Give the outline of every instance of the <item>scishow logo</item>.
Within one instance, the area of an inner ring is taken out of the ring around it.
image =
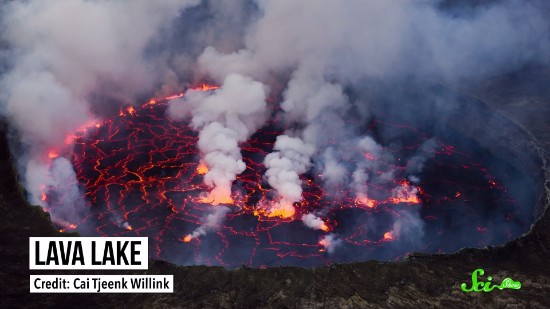
[[[482,268],[477,268],[479,269],[474,270],[471,277],[471,287],[467,287],[467,283],[461,283],[461,290],[468,293],[473,292],[490,292],[496,289],[502,290],[507,289],[512,289],[519,290],[521,287],[521,283],[510,278],[506,278],[501,281],[498,285],[492,282],[493,278],[490,276],[487,277],[486,281],[482,281],[479,277],[483,276],[485,272]]]

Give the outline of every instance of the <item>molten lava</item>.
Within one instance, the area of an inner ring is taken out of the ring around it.
[[[52,150],[53,151],[49,151],[48,154],[48,158],[53,159],[57,158],[59,155],[58,153]]]
[[[198,135],[186,122],[169,120],[166,115],[168,101],[186,95],[182,93],[164,98],[154,98],[141,105],[127,106],[121,109],[119,114],[91,123],[70,138],[74,151],[72,159],[79,182],[84,190],[90,213],[85,215],[83,221],[64,224],[65,229],[77,229],[85,235],[122,236],[148,236],[151,248],[150,256],[181,264],[200,264],[234,266],[297,265],[319,265],[363,259],[367,256],[377,257],[389,243],[399,241],[403,236],[392,229],[397,218],[406,218],[412,206],[418,208],[421,218],[433,226],[434,235],[445,235],[438,225],[443,210],[452,209],[455,202],[460,202],[468,207],[468,201],[475,199],[472,194],[481,190],[493,192],[496,200],[504,190],[482,167],[450,146],[440,143],[434,163],[441,171],[451,171],[458,176],[451,181],[437,179],[412,184],[399,172],[407,168],[403,165],[391,166],[398,174],[395,181],[385,184],[369,185],[369,195],[359,195],[347,189],[331,192],[325,192],[318,177],[309,174],[301,176],[304,199],[298,203],[282,200],[273,200],[273,191],[264,179],[265,169],[263,158],[272,151],[275,137],[283,132],[269,123],[241,145],[243,159],[247,167],[234,183],[231,192],[223,192],[207,187],[202,181],[209,168],[201,160],[197,146]],[[414,152],[426,137],[405,126],[395,126],[411,136],[400,149],[394,150],[405,155]],[[319,211],[322,222],[316,229],[308,228],[299,220],[303,215]],[[467,177],[484,181],[470,193],[460,181]],[[57,206],[57,199],[46,187],[42,198],[54,211]],[[197,91],[215,91],[219,87],[204,84],[191,89]],[[401,256],[411,249],[404,247],[402,251],[396,251],[385,259]],[[382,160],[366,152],[361,160],[375,161]],[[51,151],[46,155],[52,161],[59,157],[58,152]],[[338,246],[346,247],[345,255],[338,256]],[[218,218],[220,206],[229,209]],[[384,122],[374,122],[373,126],[392,125]],[[512,203],[507,199],[499,203]],[[486,228],[478,228],[480,234]],[[388,166],[395,163],[382,162]]]
[[[207,173],[209,172],[207,171],[209,171],[207,166],[206,165],[206,164],[201,161],[198,166],[197,168],[197,172],[199,175],[203,175]]]
[[[377,206],[379,203],[378,201],[371,199],[366,196],[362,195],[359,195],[356,200],[357,203],[361,205],[363,205],[369,208],[373,208]]]
[[[265,216],[271,218],[277,217],[283,219],[288,219],[293,218],[296,212],[295,208],[292,202],[284,200],[277,202],[271,202],[269,209],[266,211],[261,209],[255,212],[255,215],[260,216]]]
[[[389,232],[384,233],[383,237],[383,241],[393,241],[395,238],[392,232],[391,231],[387,231]]]
[[[231,196],[231,192],[223,192],[225,191],[218,189],[220,188],[216,188],[214,189],[204,196],[198,199],[199,202],[213,205],[232,204],[235,202]]]

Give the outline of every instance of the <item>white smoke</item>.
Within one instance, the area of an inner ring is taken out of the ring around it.
[[[263,84],[241,75],[231,73],[225,80],[221,88],[210,93],[206,93],[202,91],[190,91],[180,100],[175,100],[170,103],[169,110],[170,117],[174,119],[186,119],[190,118],[193,128],[199,131],[198,147],[201,153],[201,158],[208,168],[208,172],[204,176],[204,183],[213,189],[205,200],[213,204],[230,203],[231,186],[237,175],[243,172],[246,166],[242,159],[239,144],[247,140],[265,121],[266,105],[266,89]]]
[[[219,82],[223,81],[227,75],[234,73],[250,76],[254,76],[257,77],[261,75],[258,72],[262,65],[259,63],[252,65],[250,64],[254,61],[252,52],[248,50],[241,50],[235,53],[225,54],[220,53],[209,45],[203,52],[198,59],[198,63],[199,67],[203,73],[208,75]]]
[[[411,243],[420,244],[424,234],[424,221],[420,217],[416,210],[410,210],[409,211],[403,212],[401,216],[396,219],[392,226],[391,234],[393,238],[399,242],[405,241]]]
[[[220,226],[223,222],[227,213],[230,212],[230,208],[225,206],[217,206],[213,207],[211,212],[201,218],[201,225],[190,234],[185,237],[186,241],[200,237],[205,235],[209,232],[215,231],[220,229]]]
[[[361,153],[358,155],[364,158],[358,162],[355,170],[352,175],[352,183],[351,185],[355,192],[357,199],[361,202],[370,199],[367,183],[387,183],[393,180],[395,171],[391,168],[386,170],[381,174],[375,174],[375,172],[383,171],[383,165],[385,161],[393,161],[393,156],[389,153],[371,137],[366,136],[357,141],[357,150]]]
[[[60,157],[53,160],[52,165],[49,171],[49,178],[43,182],[49,190],[49,193],[57,200],[56,207],[53,212],[51,212],[52,219],[56,222],[67,224],[80,222],[84,217],[87,212],[87,205],[78,187],[78,181],[71,162],[67,158]]]
[[[334,147],[328,147],[323,153],[322,162],[324,163],[323,168],[322,174],[322,178],[326,181],[326,185],[336,194],[339,192],[334,192],[337,188],[341,188],[348,180],[349,176],[349,172],[345,164],[341,163],[341,157],[336,151]]]
[[[0,80],[0,88],[5,95],[0,103],[4,114],[9,120],[12,127],[16,129],[28,151],[26,155],[17,156],[31,202],[38,203],[41,192],[40,185],[48,176],[48,151],[52,149],[59,151],[67,147],[64,140],[93,119],[91,97],[98,94],[125,101],[131,100],[144,89],[149,89],[159,74],[158,64],[145,58],[145,51],[150,41],[163,26],[178,16],[181,10],[197,4],[200,0],[165,0],[152,2],[147,0],[123,1],[100,1],[70,0],[50,1],[31,0],[27,1],[11,1],[2,7],[2,35],[12,51],[11,68]],[[70,165],[65,164],[63,169],[69,169]]]
[[[329,254],[333,254],[336,249],[337,248],[342,245],[342,239],[338,238],[335,234],[328,234],[323,236],[321,240],[320,239],[319,244],[323,246],[325,251]]]
[[[436,8],[437,1],[414,1],[400,0],[394,1],[356,0],[348,1],[345,5],[335,0],[324,1],[321,6],[316,0],[298,1],[265,0],[260,2],[262,16],[249,32],[246,42],[246,48],[254,53],[256,60],[269,70],[277,70],[297,67],[306,61],[313,62],[325,71],[327,78],[347,82],[366,76],[382,78],[396,77],[412,73],[418,76],[438,75],[446,79],[454,79],[474,76],[479,77],[505,69],[511,69],[534,59],[541,59],[548,49],[548,23],[543,11],[538,8],[535,1],[530,2],[511,0],[498,5],[490,5],[479,8],[473,16],[457,17],[446,15]]]
[[[284,146],[276,144],[275,152],[265,159],[268,180],[283,202],[273,206],[291,211],[291,204],[301,200],[296,194],[301,193],[299,176],[307,171],[313,159],[324,169],[322,177],[328,185],[345,182],[351,173],[352,185],[358,196],[367,196],[365,181],[392,181],[393,170],[369,179],[369,162],[359,163],[353,172],[341,164],[343,154],[332,150],[334,146],[328,142],[334,137],[333,143],[340,143],[338,131],[345,140],[361,139],[351,134],[344,136],[342,128],[343,119],[352,105],[344,91],[345,86],[367,79],[389,79],[412,75],[423,78],[434,77],[453,82],[474,76],[479,78],[505,70],[511,70],[534,59],[546,57],[544,51],[549,45],[547,39],[541,41],[547,29],[547,22],[534,6],[515,1],[480,9],[474,16],[466,18],[451,18],[438,10],[434,1],[394,1],[354,0],[344,5],[339,1],[324,1],[322,5],[315,1],[259,1],[260,17],[248,29],[244,41],[244,46],[231,52],[224,52],[208,46],[198,59],[199,70],[219,81],[233,73],[245,74],[261,81],[268,81],[274,76],[292,72],[281,106],[289,126],[295,129],[284,134],[311,146],[313,152],[301,152],[301,161],[307,164],[290,164],[285,159]],[[521,22],[521,16],[531,16],[528,23]]]
[[[312,213],[308,213],[310,214],[305,214],[302,216],[302,220],[305,225],[310,228],[316,230],[324,230],[328,229],[324,221],[319,217]]]
[[[436,141],[433,139],[429,139],[422,144],[417,151],[415,155],[408,159],[407,164],[407,172],[413,176],[419,173],[423,170],[426,161],[433,157],[435,153],[435,149],[437,145]]]
[[[280,200],[270,206],[269,212],[274,213],[283,210],[290,214],[294,214],[294,210],[293,203],[301,201],[302,197],[302,192],[301,181],[299,176],[307,171],[311,165],[310,158],[314,151],[314,146],[304,143],[301,139],[284,135],[281,135],[277,137],[274,147],[275,151],[267,155],[264,161],[267,170],[265,175],[270,186],[276,190]]]

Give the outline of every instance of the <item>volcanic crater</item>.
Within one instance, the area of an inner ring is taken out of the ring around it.
[[[420,103],[412,110],[390,108],[403,97],[382,96],[371,98],[368,121],[361,123],[361,135],[372,137],[391,157],[366,152],[344,164],[354,164],[358,161],[374,162],[366,172],[379,176],[391,170],[394,176],[390,181],[367,182],[369,197],[360,198],[347,187],[327,188],[319,171],[313,168],[301,177],[304,190],[302,203],[295,203],[293,213],[271,213],[263,206],[273,202],[274,194],[265,179],[264,157],[272,151],[277,136],[284,132],[284,125],[277,117],[276,103],[271,106],[271,119],[240,147],[247,169],[233,182],[231,198],[213,202],[204,196],[211,188],[203,184],[202,177],[208,170],[201,161],[197,146],[198,134],[184,121],[170,120],[166,115],[169,102],[186,94],[149,100],[133,106],[125,106],[116,114],[83,128],[69,139],[72,150],[49,152],[52,162],[63,156],[69,157],[76,170],[80,190],[84,192],[85,213],[79,222],[60,221],[60,232],[76,231],[85,236],[149,236],[151,257],[182,265],[203,264],[230,267],[316,266],[371,260],[394,260],[403,258],[411,252],[438,253],[454,252],[464,247],[483,247],[503,244],[525,233],[542,211],[543,177],[540,158],[528,134],[509,119],[492,110],[481,101],[456,94],[442,86],[434,86],[429,89],[408,88],[401,91]],[[62,190],[45,187],[43,199],[54,214],[65,197]],[[313,214],[318,226],[312,229],[302,222],[307,214]],[[439,105],[437,99],[444,96],[454,103],[451,107]],[[419,156],[424,157],[415,175],[409,172]],[[202,86],[193,91],[216,92],[216,87]],[[226,218],[211,220],[220,213]],[[339,141],[331,141],[337,148]]]

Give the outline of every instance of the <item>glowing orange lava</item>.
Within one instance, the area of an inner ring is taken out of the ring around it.
[[[376,207],[379,203],[379,202],[373,199],[371,199],[366,196],[358,196],[356,200],[357,203],[368,207],[368,208],[372,208]]]
[[[189,90],[198,91],[210,91],[219,89],[220,87],[215,85],[207,84],[201,84],[201,85],[189,88]],[[162,98],[162,100],[171,100],[183,97],[186,93],[177,93],[179,94],[175,94]],[[151,99],[148,103],[149,105],[153,105],[157,104],[157,100],[153,99]]]
[[[384,232],[383,241],[393,241],[395,238],[393,234],[393,232],[389,231],[385,233]]]
[[[58,157],[60,155],[55,151],[52,150],[48,152],[48,156],[50,159],[54,159]]]
[[[233,198],[231,196],[231,192],[220,187],[216,187],[205,196],[199,198],[199,202],[214,205],[233,204],[234,202]]]
[[[271,208],[267,211],[266,216],[271,218],[278,217],[284,219],[288,219],[293,218],[296,212],[292,202],[284,200],[281,201],[273,204]]]
[[[391,197],[390,196],[389,201],[394,204],[405,203],[414,204],[418,204],[421,202],[419,198],[415,195],[401,195],[397,197]]]
[[[202,162],[198,165],[197,170],[197,172],[199,175],[203,175],[207,173],[208,173],[209,170],[207,166]]]
[[[191,88],[191,90],[195,90],[206,91],[216,90],[220,88],[219,86],[207,84],[202,84],[202,85],[195,87]]]
[[[409,182],[405,180],[402,180],[399,182],[400,186],[393,191],[393,195],[387,200],[394,204],[404,203],[415,204],[419,204],[422,202],[417,195],[419,191],[418,187],[411,186]]]
[[[319,249],[319,252],[324,252],[326,247],[327,247],[331,244],[324,238],[322,239],[317,243],[320,245],[324,247],[324,248]]]
[[[134,116],[136,113],[136,109],[135,111],[134,107],[131,106],[127,108],[127,112],[131,115]]]
[[[179,93],[181,94],[177,94],[165,97],[164,99],[166,100],[170,100],[183,97],[184,95],[184,93]]]

